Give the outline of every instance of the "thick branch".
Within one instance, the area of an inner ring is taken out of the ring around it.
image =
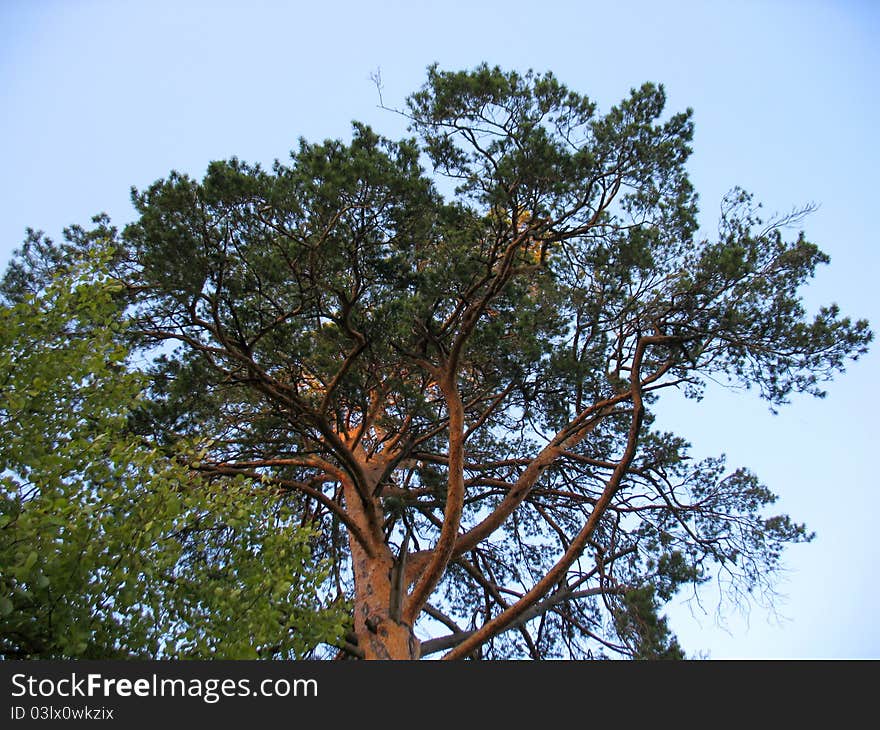
[[[505,629],[506,631],[519,629],[530,621],[556,608],[559,604],[583,598],[607,594],[620,594],[629,590],[629,586],[619,586],[615,587],[599,587],[574,591],[566,589],[558,591],[543,601],[533,606]],[[421,642],[421,657],[457,646],[475,634],[475,630],[466,631],[454,630],[451,634]]]
[[[511,625],[562,580],[570,567],[580,556],[612,500],[635,455],[644,414],[644,405],[642,400],[640,374],[641,364],[646,347],[657,342],[657,338],[644,338],[639,341],[633,359],[630,382],[633,405],[633,413],[624,453],[586,523],[560,559],[542,579],[518,601],[482,627],[446,655],[443,659],[453,659],[466,657],[476,648]]]
[[[556,460],[563,451],[575,445],[589,434],[598,424],[607,412],[610,412],[616,402],[623,400],[623,395],[588,409],[594,417],[590,420],[585,420],[580,429],[569,435],[562,431],[528,464],[513,486],[493,512],[459,538],[455,547],[455,557],[468,552],[499,528],[524,501],[545,470]],[[566,431],[572,430],[569,425]]]
[[[440,535],[427,565],[421,574],[411,594],[406,608],[405,619],[408,623],[412,624],[430,595],[442,577],[455,548],[463,510],[465,489],[463,469],[464,463],[464,411],[453,370],[440,379],[440,384],[447,401],[449,417],[449,464],[445,514]]]

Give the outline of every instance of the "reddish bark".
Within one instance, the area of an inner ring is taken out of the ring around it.
[[[367,547],[350,534],[349,538],[355,586],[354,613],[354,633],[357,638],[357,646],[365,659],[382,660],[410,660],[419,658],[419,643],[410,624],[400,617],[401,588],[404,593],[406,586],[395,579],[396,558],[384,540],[381,530],[381,515],[375,498],[365,504],[351,482],[345,481],[344,488],[347,512],[369,541]]]

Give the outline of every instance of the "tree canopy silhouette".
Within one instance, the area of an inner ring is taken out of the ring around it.
[[[717,235],[707,238],[697,230],[697,197],[685,170],[692,138],[691,112],[665,114],[664,88],[645,83],[606,113],[549,74],[519,74],[484,65],[461,73],[430,67],[426,84],[406,101],[412,138],[394,142],[357,123],[350,141],[301,142],[288,161],[266,169],[234,159],[211,163],[201,182],[177,172],[132,195],[139,218],[119,232],[103,217],[91,229],[71,228],[66,244],[34,243],[43,255],[18,258],[6,275],[5,292],[12,298],[34,286],[65,257],[103,242],[113,251],[113,278],[123,285],[131,326],[126,333],[151,386],[128,428],[171,452],[179,442],[198,443],[199,455],[186,464],[203,485],[235,476],[256,492],[270,491],[316,531],[311,549],[334,567],[323,589],[351,605],[350,631],[339,654],[361,658],[484,657],[682,656],[659,610],[682,585],[702,583],[714,570],[725,570],[734,591],[761,589],[771,580],[784,545],[810,538],[803,524],[765,513],[776,497],[748,469],[729,469],[722,458],[694,459],[684,437],[651,427],[668,389],[698,399],[709,380],[746,385],[778,408],[794,393],[822,395],[821,384],[866,350],[872,332],[830,305],[809,316],[798,290],[828,258],[802,234],[789,240],[782,234],[804,211],[766,223],[750,195],[736,188],[724,200]],[[452,179],[455,191],[441,195],[439,179]]]

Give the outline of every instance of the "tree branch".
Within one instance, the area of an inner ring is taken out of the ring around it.
[[[594,507],[586,523],[560,559],[531,590],[526,593],[521,599],[483,626],[454,649],[445,655],[443,659],[453,659],[465,657],[480,645],[507,628],[545,595],[562,579],[569,568],[579,557],[607,509],[634,457],[637,449],[639,434],[644,415],[644,406],[641,395],[640,368],[647,345],[657,343],[657,338],[646,337],[639,340],[633,359],[630,382],[633,405],[633,413],[624,453],[601,496]]]

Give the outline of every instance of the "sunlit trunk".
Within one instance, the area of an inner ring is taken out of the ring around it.
[[[381,524],[381,516],[375,504],[371,515],[367,514],[362,502],[351,485],[345,485],[345,496],[349,513],[372,542],[372,556],[353,536],[349,537],[355,586],[353,618],[358,647],[363,653],[365,659],[396,660],[410,660],[419,658],[419,644],[410,625],[400,619],[400,594],[399,581],[394,580],[395,557],[382,538],[381,532],[376,535],[376,525]]]

